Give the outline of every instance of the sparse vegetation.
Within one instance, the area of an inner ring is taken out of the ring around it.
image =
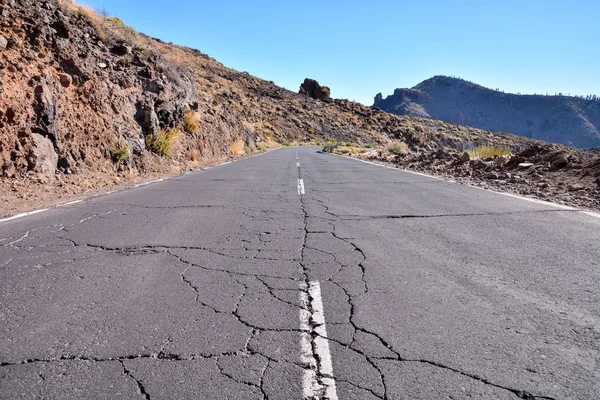
[[[113,161],[118,162],[123,162],[130,158],[128,157],[130,156],[128,146],[124,145],[119,144],[121,145],[112,146],[109,150],[112,157]]]
[[[110,17],[106,19],[108,20],[107,21],[112,23],[117,26],[121,27],[125,27],[125,25],[123,21],[120,18],[116,17]]]
[[[193,112],[188,110],[184,115],[183,130],[187,133],[191,134],[195,133],[198,129],[198,122]]]
[[[511,150],[507,148],[496,146],[479,146],[467,150],[468,155],[469,153],[470,158],[474,160],[478,159],[482,159],[498,157],[511,155]]]
[[[146,136],[146,145],[148,150],[152,152],[161,156],[166,157],[170,155],[172,151],[172,145],[174,140],[177,135],[177,130],[173,129],[174,130],[169,130],[161,131],[159,134]]]
[[[240,140],[233,142],[231,146],[231,154],[234,155],[243,155],[245,152],[245,146],[244,141]]]
[[[364,147],[366,148],[373,149],[374,147],[374,145],[370,144],[365,144]]]
[[[367,150],[359,148],[353,147],[338,147],[337,149],[333,149],[331,152],[335,154],[349,155],[356,154],[361,154],[366,152]]]
[[[406,154],[408,151],[408,147],[406,143],[396,140],[391,142],[391,143],[387,145],[386,150],[388,153],[397,154]]]
[[[308,132],[310,135],[314,135],[315,134],[315,130],[312,128],[310,128],[309,127]]]
[[[286,147],[290,147],[291,145],[292,144],[288,141],[286,141],[281,144]]]
[[[258,150],[262,152],[266,151],[267,149],[266,145],[263,143],[259,143],[257,146]]]

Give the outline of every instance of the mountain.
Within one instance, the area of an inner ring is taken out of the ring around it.
[[[385,98],[379,93],[375,98],[374,106],[397,115],[409,115],[440,120],[497,132],[508,132],[531,138],[583,148],[600,147],[600,99],[593,100],[561,95],[555,96],[510,94],[488,88],[460,79],[443,76],[435,76],[410,89],[396,89],[392,95]]]
[[[487,131],[424,118],[398,116],[348,100],[332,98],[336,91],[310,79],[304,80],[298,93],[279,87],[272,82],[227,67],[198,50],[167,43],[135,31],[118,18],[106,16],[67,0],[0,0],[0,215],[55,205],[68,201],[157,177],[176,174],[220,161],[295,143],[353,142],[382,149],[393,140],[402,141],[409,152],[425,163],[443,156],[458,159],[462,152],[474,146],[497,146],[516,152],[535,146],[549,156],[567,150],[557,145],[549,147],[535,140],[509,134],[493,134]],[[596,155],[584,154],[571,157],[568,165],[595,178],[596,174],[586,172],[587,159]]]

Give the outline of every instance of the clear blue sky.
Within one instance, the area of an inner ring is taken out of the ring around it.
[[[423,80],[438,74],[457,76],[493,88],[500,88],[507,92],[542,93],[600,94],[600,0],[594,0],[348,0],[244,0],[125,0],[84,0],[83,4],[106,10],[137,30],[166,41],[196,48],[230,67],[267,79],[292,90],[297,90],[305,77],[311,77],[332,88],[332,97],[352,99],[370,105],[378,91],[388,96],[396,87],[411,87]]]

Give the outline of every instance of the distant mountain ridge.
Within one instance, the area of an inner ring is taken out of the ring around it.
[[[506,132],[537,139],[584,148],[600,147],[600,98],[584,98],[559,95],[555,96],[510,94],[484,87],[461,79],[444,76],[435,76],[409,89],[396,89],[393,95],[384,98],[380,92],[375,98],[374,106],[395,115],[409,115],[440,120],[497,132]]]

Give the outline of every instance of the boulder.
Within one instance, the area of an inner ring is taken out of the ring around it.
[[[60,82],[63,87],[68,87],[72,84],[72,80],[73,80],[71,76],[63,73],[59,75]]]
[[[559,169],[563,168],[567,166],[569,162],[569,153],[565,152],[559,152],[554,154],[553,154],[548,157],[548,161],[550,164],[551,168],[555,169]]]
[[[321,86],[317,81],[312,79],[306,78],[303,83],[300,87],[299,94],[319,100],[330,100],[330,89],[326,86]]]
[[[36,133],[31,133],[30,137],[32,141],[32,146],[27,158],[28,166],[28,170],[38,173],[38,177],[44,180],[53,180],[55,176],[58,160],[58,156],[54,148],[52,141],[46,137]]]
[[[5,37],[0,35],[0,50],[2,50],[6,49],[7,45],[8,45],[8,41]]]

